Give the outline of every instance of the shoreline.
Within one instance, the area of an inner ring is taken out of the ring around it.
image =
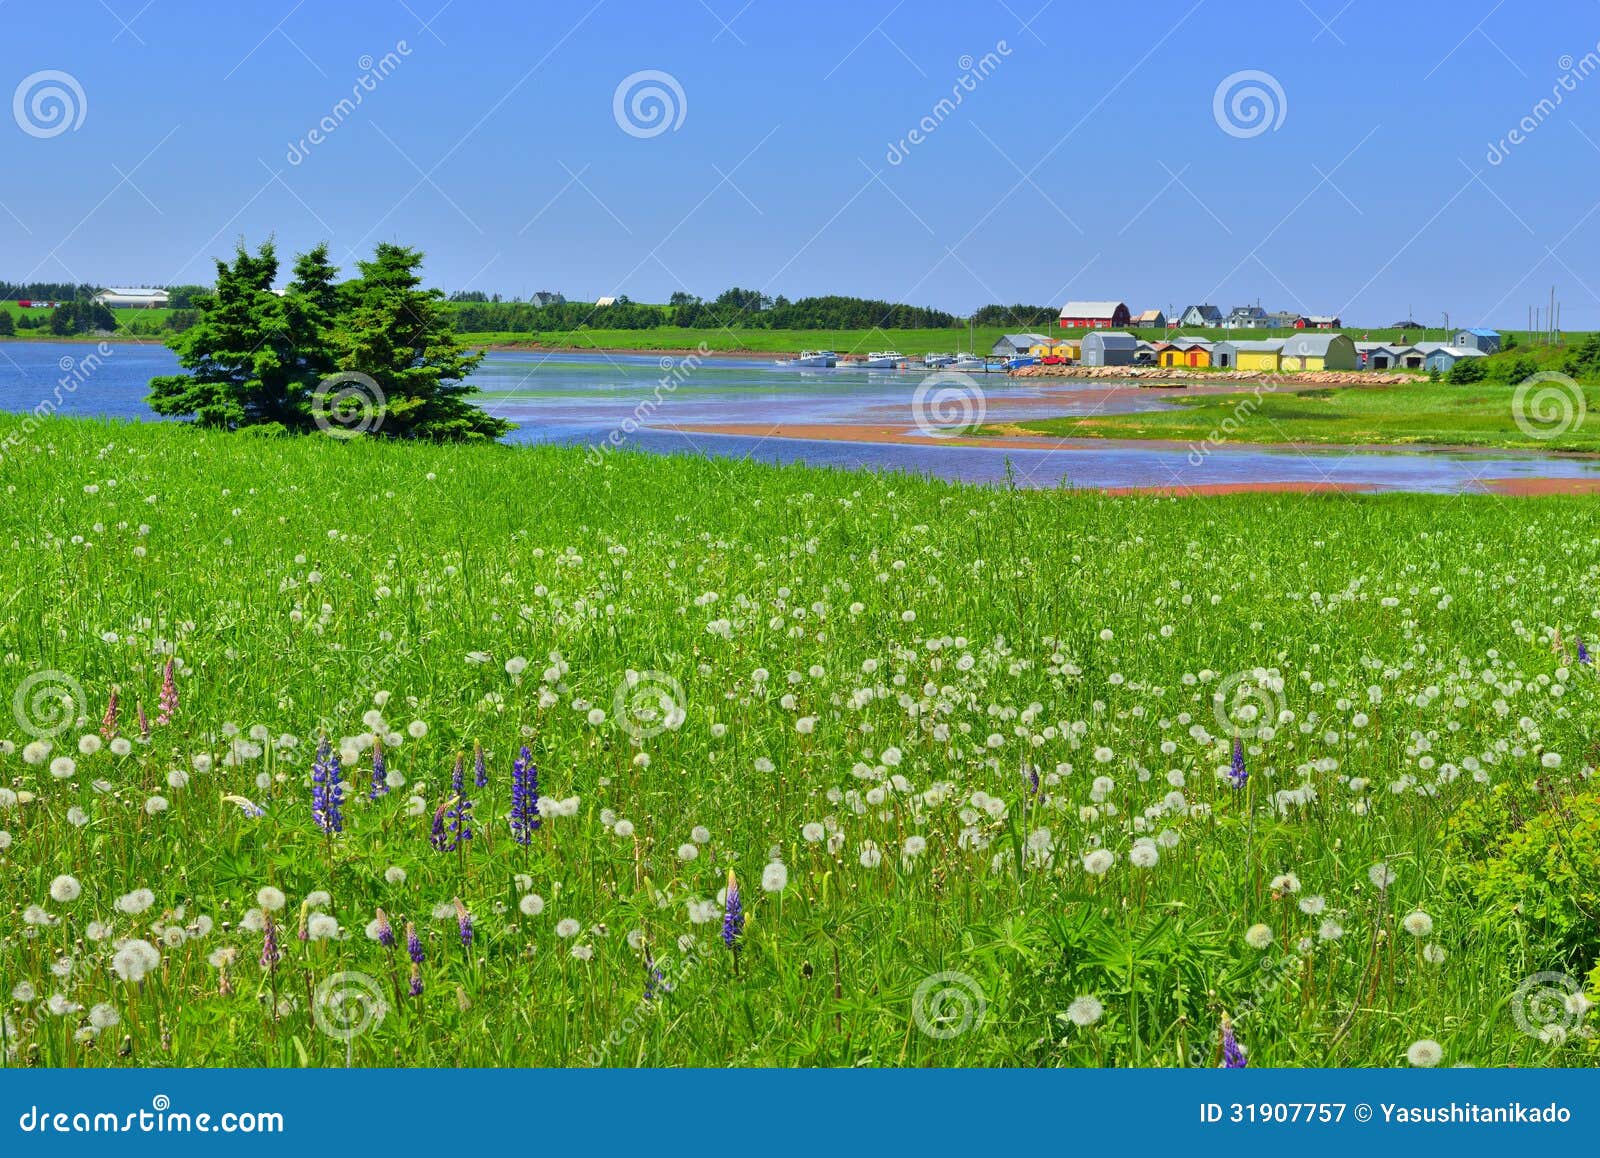
[[[1113,438],[1086,436],[1072,438],[1008,433],[988,435],[966,433],[940,437],[909,431],[901,424],[880,426],[869,423],[778,423],[766,424],[753,423],[663,424],[658,428],[687,433],[827,442],[846,442],[1072,452],[1109,448],[1189,451],[1206,444],[1169,439]],[[1280,452],[1423,454],[1446,454],[1561,461],[1600,459],[1600,451],[1553,452],[1470,445],[1418,444],[1337,444],[1233,441],[1214,444],[1210,449],[1233,448]],[[1555,479],[1550,482],[1588,481]],[[1517,483],[1530,480],[1499,480]]]

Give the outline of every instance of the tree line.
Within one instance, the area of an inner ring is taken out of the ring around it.
[[[186,372],[152,378],[148,402],[155,412],[214,428],[301,432],[317,429],[382,437],[458,441],[494,440],[512,428],[510,423],[492,416],[467,401],[478,389],[465,381],[484,354],[464,351],[456,337],[442,291],[422,288],[420,251],[386,242],[378,245],[371,260],[358,263],[359,275],[341,282],[324,243],[296,257],[286,289],[274,292],[280,262],[270,240],[252,254],[241,242],[231,263],[218,259],[216,286],[193,296],[193,325],[168,341]]]
[[[456,329],[464,333],[504,332],[521,333],[572,331],[580,328],[634,330],[673,327],[696,329],[850,330],[859,329],[919,329],[954,328],[966,322],[945,310],[836,295],[803,298],[792,301],[781,295],[774,297],[734,286],[710,301],[686,292],[674,293],[666,305],[637,303],[622,295],[604,307],[575,301],[538,306],[526,302],[462,301],[454,304]]]

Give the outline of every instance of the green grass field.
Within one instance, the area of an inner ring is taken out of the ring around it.
[[[0,746],[0,1059],[38,1065],[1218,1065],[1224,1013],[1254,1065],[1404,1065],[1415,1042],[1438,1042],[1444,1064],[1595,1064],[1594,1020],[1575,988],[1596,963],[1595,670],[1572,649],[1595,631],[1600,509],[1591,500],[1267,495],[1189,502],[985,489],[900,477],[626,455],[588,465],[581,450],[462,448],[215,435],[179,427],[0,418],[8,491],[0,515],[6,744]],[[342,824],[326,833],[312,810],[318,737],[343,756]],[[512,837],[513,763],[524,745],[536,763],[542,824],[526,846]],[[172,659],[178,706],[157,723],[163,666]],[[387,756],[387,792],[370,799],[376,740]],[[736,874],[744,924],[726,924],[729,873]],[[463,797],[473,838],[448,849]],[[1529,984],[1557,987],[1564,1001],[1529,1003]],[[1228,778],[1235,735],[1247,780]]]
[[[1177,409],[1133,414],[1053,418],[985,428],[990,433],[1018,431],[1064,437],[1168,439],[1189,442],[1307,443],[1337,445],[1454,445],[1551,451],[1600,451],[1600,423],[1590,417],[1600,410],[1600,386],[1573,387],[1552,381],[1520,392],[1517,386],[1483,383],[1467,385],[1421,382],[1414,385],[1330,388],[1296,392],[1217,394],[1174,399]]]

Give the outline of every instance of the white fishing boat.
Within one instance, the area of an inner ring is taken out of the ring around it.
[[[985,368],[984,360],[970,353],[962,353],[957,355],[954,361],[950,364],[949,368],[960,371],[981,370]]]
[[[897,369],[902,368],[906,360],[906,356],[897,351],[869,352],[865,364],[868,369]]]
[[[947,353],[929,353],[924,355],[924,366],[931,369],[939,369],[947,367],[955,362],[957,356]]]
[[[794,364],[804,368],[834,368],[837,363],[837,354],[830,350],[803,351]]]

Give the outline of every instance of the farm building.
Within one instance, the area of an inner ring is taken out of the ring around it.
[[[1224,322],[1225,328],[1234,329],[1241,328],[1250,329],[1267,327],[1269,323],[1269,315],[1261,306],[1236,306],[1227,316]]]
[[[1135,329],[1151,329],[1162,330],[1166,328],[1168,322],[1165,315],[1160,309],[1153,309],[1144,311],[1132,317],[1131,324]]]
[[[1491,329],[1473,328],[1459,332],[1455,337],[1454,346],[1475,349],[1485,354],[1498,353],[1503,345],[1500,333]]]
[[[1157,345],[1158,364],[1165,368],[1187,367],[1192,368],[1200,368],[1209,367],[1212,363],[1212,343],[1206,339],[1194,338],[1179,338]]]
[[[1218,342],[1211,348],[1212,365],[1219,368],[1275,372],[1280,370],[1284,339],[1266,339],[1268,340]]]
[[[1343,324],[1338,316],[1319,315],[1298,317],[1294,324],[1295,329],[1317,329],[1321,330],[1338,329]]]
[[[1070,301],[1062,307],[1059,319],[1059,327],[1071,329],[1119,329],[1130,325],[1130,313],[1125,303],[1113,301]]]
[[[1441,346],[1426,355],[1424,366],[1428,371],[1447,372],[1463,359],[1487,357],[1482,351],[1474,348],[1457,346]]]
[[[1286,372],[1336,370],[1355,370],[1359,366],[1354,342],[1347,335],[1339,334],[1311,335],[1301,334],[1284,340],[1282,347],[1282,369]]]
[[[1134,365],[1138,342],[1132,334],[1118,331],[1094,331],[1084,336],[1082,343],[1082,364],[1088,366]]]
[[[1032,347],[1042,344],[1049,344],[1051,340],[1047,336],[1036,333],[1019,333],[1017,334],[1004,334],[992,345],[990,353],[993,357],[1009,358],[1026,355]]]
[[[1402,344],[1371,342],[1355,342],[1358,364],[1361,369],[1379,371],[1407,367],[1406,357],[1413,359],[1409,368],[1421,368],[1423,356],[1412,347]]]
[[[1270,328],[1284,329],[1297,328],[1297,323],[1301,321],[1303,316],[1292,311],[1276,311],[1268,314],[1268,324]]]
[[[97,303],[112,308],[163,308],[167,306],[169,298],[167,291],[163,289],[137,288],[110,288],[96,294],[93,300]]]
[[[1220,327],[1224,321],[1221,312],[1215,305],[1189,305],[1180,316],[1179,324],[1184,327]]]
[[[563,304],[566,300],[562,293],[551,291],[538,291],[530,296],[529,303],[537,307],[544,307],[550,305]]]

